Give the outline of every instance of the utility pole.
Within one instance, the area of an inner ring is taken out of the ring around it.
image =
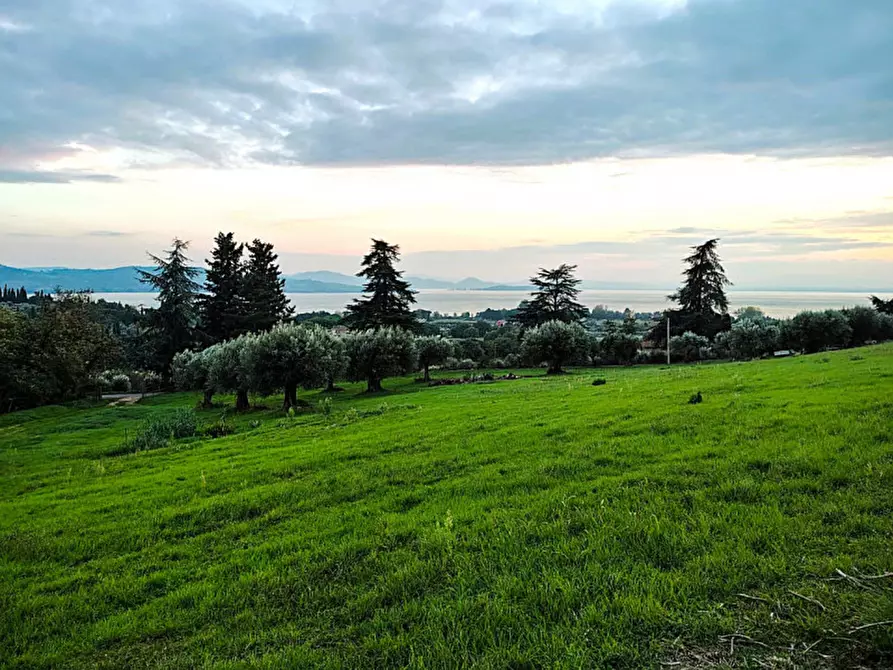
[[[670,342],[670,317],[668,312],[666,318],[667,326],[666,343],[667,365],[671,365]]]

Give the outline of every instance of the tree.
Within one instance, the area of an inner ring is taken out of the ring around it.
[[[852,332],[852,342],[855,346],[859,346],[871,341],[881,339],[881,322],[880,317],[882,313],[867,307],[861,306],[856,306],[842,311],[847,320]]]
[[[287,411],[298,404],[297,391],[298,387],[311,388],[321,386],[326,380],[326,369],[324,365],[332,337],[329,332],[318,326],[299,326],[291,324],[280,324],[268,332],[247,338],[242,356],[242,361],[250,388],[265,397],[279,390],[284,391],[283,411]]]
[[[579,323],[568,323],[560,321],[551,321],[526,331],[522,344],[522,354],[532,365],[547,361],[548,365],[547,375],[564,373],[562,367],[566,363],[582,356],[586,350],[588,343],[588,339],[585,331]]]
[[[172,364],[172,376],[176,388],[186,391],[202,391],[203,395],[202,406],[209,409],[213,404],[214,387],[211,383],[210,374],[210,363],[217,349],[213,346],[200,352],[188,350],[178,353],[174,358]]]
[[[839,311],[833,310],[823,311],[805,311],[782,323],[780,339],[787,348],[806,353],[815,353],[831,347],[844,347],[848,345],[852,335],[852,330],[845,315]]]
[[[243,335],[241,337],[218,344],[206,350],[203,354],[209,357],[208,364],[209,383],[214,391],[221,392],[236,392],[236,411],[245,411],[249,409],[249,383],[243,359],[243,355],[249,339],[256,335]]]
[[[348,306],[345,321],[352,330],[358,331],[388,327],[396,327],[411,331],[418,329],[418,323],[410,307],[416,302],[415,293],[408,282],[402,279],[403,272],[396,270],[394,266],[400,259],[399,247],[380,240],[373,239],[371,249],[362,262],[363,269],[356,276],[367,278],[363,290],[365,295]]]
[[[344,340],[327,329],[320,327],[320,337],[326,338],[324,346],[325,352],[321,364],[325,379],[327,392],[332,392],[336,391],[335,382],[345,374],[349,363],[346,347]]]
[[[671,355],[677,359],[681,359],[685,362],[694,362],[702,359],[704,350],[709,346],[710,341],[705,337],[692,332],[687,332],[683,334],[684,335],[672,337],[670,341],[670,347]]]
[[[601,358],[609,362],[621,365],[628,365],[633,363],[639,351],[640,343],[639,338],[616,327],[606,329],[606,333],[598,344],[598,353]]]
[[[684,259],[687,266],[683,273],[685,280],[678,290],[667,298],[679,304],[679,310],[668,310],[661,321],[652,331],[648,338],[657,343],[666,343],[666,319],[670,318],[671,334],[682,334],[690,332],[712,338],[731,327],[731,320],[728,314],[728,301],[724,289],[731,284],[726,275],[717,252],[718,239],[711,239],[701,245],[692,247],[693,253]]]
[[[368,392],[382,391],[382,380],[389,376],[406,374],[416,368],[417,355],[413,336],[406,330],[396,327],[389,327],[376,330],[371,329],[350,334],[344,339],[349,360],[348,375],[352,381],[366,380]]]
[[[420,365],[424,372],[424,382],[430,381],[430,366],[443,364],[446,359],[454,355],[454,348],[451,342],[443,337],[433,336],[421,337],[416,339],[416,346]]]
[[[190,261],[186,254],[188,243],[175,237],[165,259],[153,255],[149,255],[155,264],[155,272],[138,270],[140,281],[153,287],[158,293],[159,308],[146,310],[150,336],[154,339],[158,366],[166,380],[170,379],[171,365],[175,354],[193,346],[196,339],[196,327],[198,319],[197,302],[199,287],[195,280],[198,270],[190,265]]]
[[[233,233],[220,232],[215,239],[215,247],[212,252],[212,259],[206,260],[207,268],[204,294],[199,297],[202,327],[205,336],[213,343],[219,342],[238,336],[244,332],[247,308],[244,293],[245,270],[242,259],[244,245],[236,243]]]
[[[553,321],[572,323],[581,321],[589,315],[588,309],[577,301],[581,281],[574,276],[577,266],[564,264],[553,270],[540,269],[537,275],[530,279],[531,283],[538,288],[531,295],[532,300],[521,302],[514,317],[516,322],[527,328],[538,326]]]
[[[729,355],[736,360],[757,358],[775,351],[778,347],[780,331],[776,324],[764,317],[760,317],[752,313],[745,317],[740,317],[733,322],[731,329],[722,335],[726,336],[718,343],[727,348]]]
[[[889,314],[893,315],[893,299],[885,300],[873,295],[870,299],[876,311],[880,313]]]
[[[278,257],[273,250],[273,245],[256,239],[247,246],[249,256],[244,272],[244,293],[247,329],[253,332],[263,332],[271,330],[275,325],[290,318],[294,312],[285,293],[285,281],[281,276],[280,268],[276,263]]]

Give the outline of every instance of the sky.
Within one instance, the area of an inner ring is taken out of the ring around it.
[[[107,267],[145,263],[147,252],[160,253],[175,235],[190,240],[195,261],[204,259],[219,230],[275,243],[286,273],[325,269],[353,273],[372,236],[401,245],[404,269],[415,275],[517,282],[542,267],[574,262],[584,279],[670,286],[676,284],[686,247],[717,236],[729,276],[739,287],[893,288],[893,3],[886,0],[146,0],[0,0],[0,265]]]

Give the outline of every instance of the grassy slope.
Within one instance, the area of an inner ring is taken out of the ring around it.
[[[607,386],[591,387],[593,372],[474,386],[427,388],[392,379],[387,397],[339,394],[332,413],[285,418],[270,410],[239,418],[240,434],[132,455],[108,457],[139,418],[196,402],[189,395],[158,398],[127,408],[50,408],[0,418],[0,666],[219,666],[444,667],[647,667],[672,658],[687,662],[730,645],[718,636],[739,631],[773,647],[816,642],[862,624],[893,619],[893,580],[827,581],[837,568],[871,574],[893,569],[893,346],[851,352],[745,364],[604,371]],[[893,626],[876,626],[814,647],[841,665],[854,661],[887,668],[893,655]],[[822,657],[795,652],[794,662],[808,666]],[[826,609],[789,594],[790,590],[819,600]],[[737,644],[736,657],[759,647]],[[764,598],[767,603],[736,597],[740,592]],[[704,404],[686,403],[700,389]]]

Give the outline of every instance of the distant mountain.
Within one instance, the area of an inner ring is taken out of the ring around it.
[[[310,279],[298,279],[293,276],[286,277],[285,289],[287,293],[357,293],[361,292],[361,286],[339,283],[318,281]]]
[[[58,288],[77,291],[88,290],[100,293],[127,292],[146,292],[146,286],[138,281],[137,267],[133,266],[97,270],[93,269],[43,268],[21,269],[0,265],[0,284],[18,287],[24,286],[28,292],[44,291],[51,292]]]
[[[362,278],[337,272],[327,271],[312,271],[310,272],[303,272],[286,275],[286,280],[311,280],[309,281],[331,284],[353,286],[362,286],[363,282]]]

